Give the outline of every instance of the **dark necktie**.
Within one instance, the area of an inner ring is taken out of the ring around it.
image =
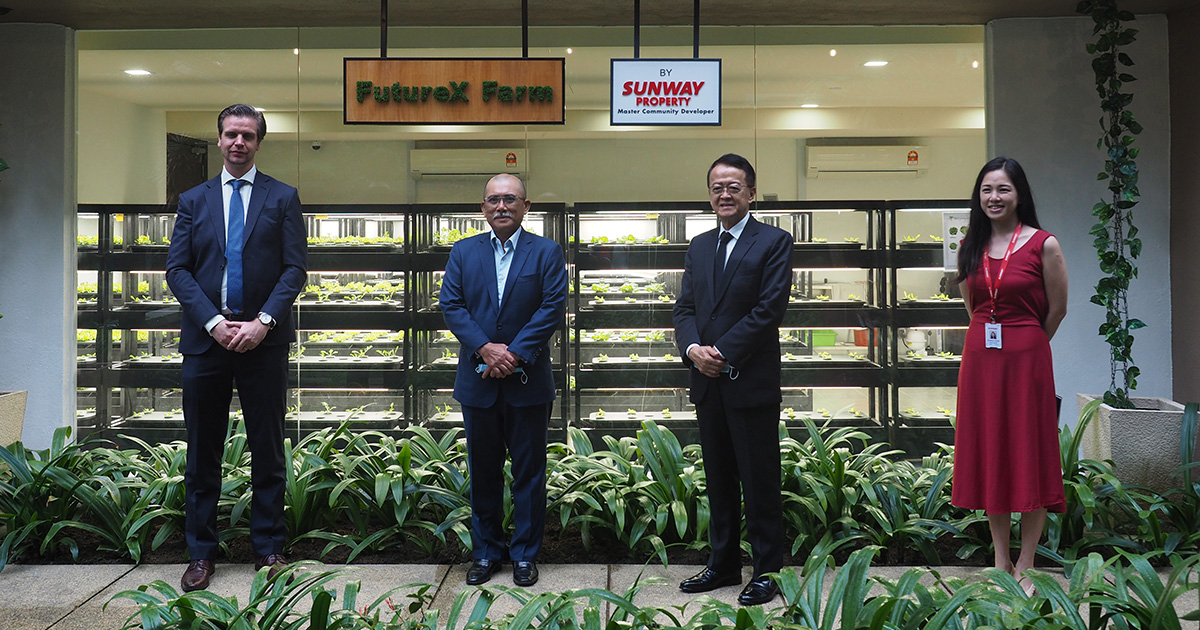
[[[229,204],[229,214],[226,253],[227,265],[227,306],[234,313],[240,313],[243,309],[243,260],[242,256],[244,237],[244,205],[239,190],[247,181],[238,179],[230,182],[233,188]]]
[[[723,274],[726,262],[726,256],[728,244],[733,238],[732,234],[727,231],[723,231],[720,236],[720,240],[714,264],[714,286],[718,285]]]

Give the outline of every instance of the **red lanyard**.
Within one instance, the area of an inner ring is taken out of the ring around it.
[[[1021,232],[1022,226],[1018,223],[1006,251],[994,285],[993,286],[990,270],[990,262],[987,249],[983,253],[983,259],[982,264],[984,275],[991,301],[991,321],[995,323],[995,316],[998,291],[1004,274],[1012,254],[1016,247]]]

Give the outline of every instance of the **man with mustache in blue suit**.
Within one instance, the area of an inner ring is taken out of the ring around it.
[[[439,297],[445,322],[461,344],[453,397],[462,405],[471,483],[473,560],[465,581],[473,586],[487,582],[500,568],[506,555],[513,563],[513,583],[526,587],[538,582],[536,559],[543,537],[546,502],[546,457],[548,425],[556,392],[550,359],[549,340],[563,322],[567,285],[565,258],[558,243],[522,230],[521,224],[531,205],[522,181],[512,174],[498,174],[487,183],[481,209],[492,230],[457,242],[451,250]],[[514,531],[508,544],[503,527],[503,468],[507,453],[512,456]]]

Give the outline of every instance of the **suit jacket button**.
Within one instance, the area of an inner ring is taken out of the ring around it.
[[[714,320],[717,319],[717,315],[716,314],[712,314],[711,316],[710,314],[710,320]]]
[[[498,330],[502,329],[503,325],[502,326],[502,322],[497,322],[497,326],[496,326]]]

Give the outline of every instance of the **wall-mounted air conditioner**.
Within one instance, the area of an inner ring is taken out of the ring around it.
[[[492,176],[500,173],[523,174],[527,168],[526,149],[415,149],[410,151],[410,172],[413,178],[418,179],[425,177],[469,177]]]
[[[850,177],[922,176],[929,167],[928,147],[914,145],[875,146],[858,145],[854,146],[806,146],[806,174],[807,178]]]

